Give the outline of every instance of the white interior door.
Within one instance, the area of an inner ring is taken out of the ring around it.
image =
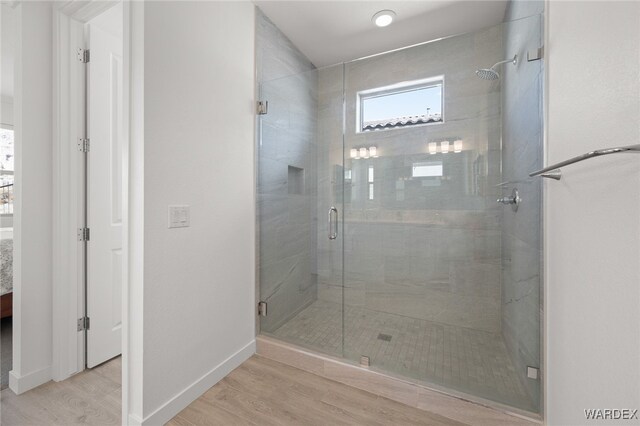
[[[90,141],[90,150],[88,156],[88,186],[87,203],[90,234],[87,259],[87,316],[91,319],[87,334],[87,366],[91,368],[121,353],[121,338],[122,316],[121,310],[122,288],[122,146],[123,134],[122,109],[123,101],[122,80],[122,38],[117,35],[117,10],[89,22],[89,44],[90,50],[88,98],[88,133]],[[115,25],[104,25],[110,20],[116,20]]]

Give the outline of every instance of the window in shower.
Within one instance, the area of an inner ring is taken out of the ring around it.
[[[425,79],[399,83],[392,85],[358,92],[357,113],[357,132],[365,132],[392,129],[418,125],[443,123],[443,99],[444,75]]]

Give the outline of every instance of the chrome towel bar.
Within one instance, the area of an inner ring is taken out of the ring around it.
[[[560,168],[569,165],[592,158],[611,154],[622,153],[640,153],[640,144],[596,150],[587,153],[555,164],[529,174],[530,177],[540,176],[557,180],[561,180],[561,173]]]

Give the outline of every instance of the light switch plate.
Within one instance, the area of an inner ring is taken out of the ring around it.
[[[186,205],[170,205],[168,209],[168,228],[190,227],[190,206]]]
[[[527,377],[530,379],[538,379],[539,369],[534,367],[528,366],[527,367]]]

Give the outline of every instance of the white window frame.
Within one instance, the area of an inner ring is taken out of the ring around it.
[[[14,170],[0,170],[0,175],[7,176],[14,176],[14,185],[15,183],[15,130],[13,125],[2,123],[0,123],[0,128],[5,130],[9,130],[14,132]],[[0,216],[7,218],[13,218],[14,214],[13,205],[10,213],[0,212]]]
[[[8,170],[0,171],[0,174],[9,175],[15,175],[15,130],[13,125],[2,123],[0,123],[0,128],[5,130],[9,130],[13,132],[14,132],[14,170]]]
[[[423,79],[400,82],[390,85],[361,91],[357,92],[356,115],[356,133],[370,133],[373,131],[363,131],[363,104],[365,100],[377,97],[385,96],[438,86],[441,86],[441,120],[437,122],[416,124],[408,127],[443,124],[445,121],[445,75],[439,75]],[[405,126],[374,130],[373,132],[401,129],[407,127]]]

